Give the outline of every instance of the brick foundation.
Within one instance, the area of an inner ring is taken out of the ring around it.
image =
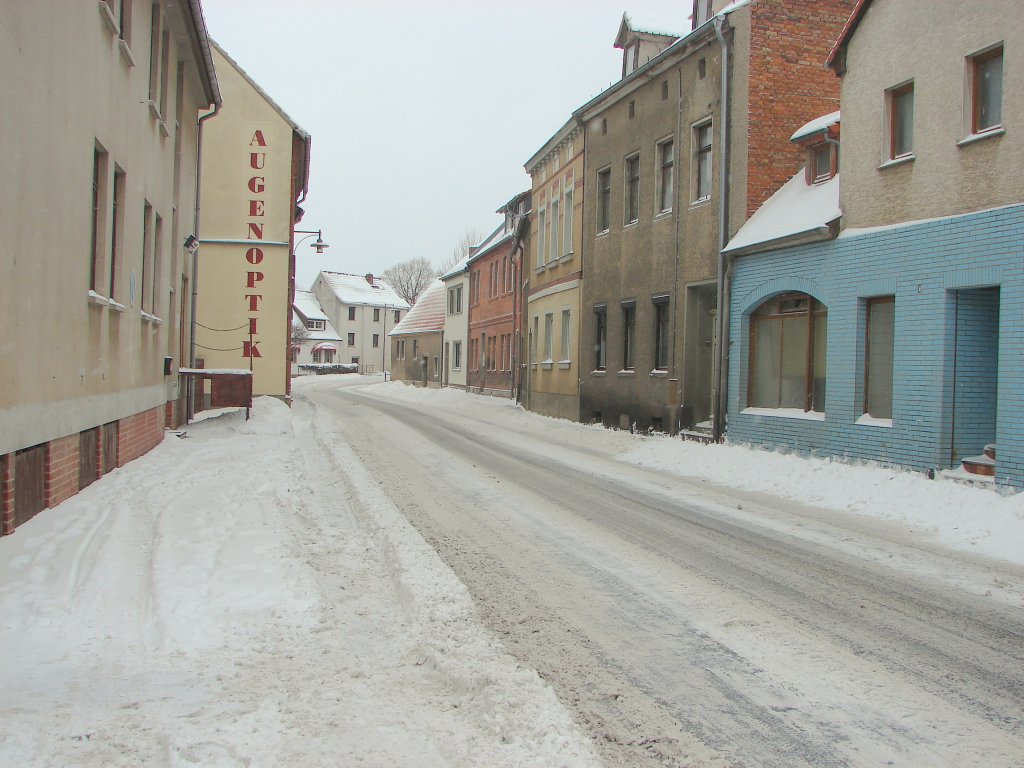
[[[117,466],[120,467],[146,453],[158,444],[163,438],[163,407],[161,406],[134,415],[120,420],[118,434],[118,451]]]
[[[47,458],[44,491],[47,507],[53,507],[77,493],[79,489],[79,448],[80,438],[78,433],[50,441],[47,445]]]
[[[14,454],[7,454],[0,457],[0,535],[6,535],[12,533],[14,529]]]

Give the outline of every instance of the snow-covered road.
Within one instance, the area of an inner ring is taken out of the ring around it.
[[[361,388],[316,381],[303,388],[320,421],[336,420],[361,465],[377,478],[381,490],[414,524],[467,585],[487,621],[517,657],[540,673],[572,708],[610,765],[779,766],[978,766],[1008,768],[1024,766],[1024,574],[1018,565],[947,549],[936,534],[901,520],[894,510],[875,517],[811,508],[762,493],[729,491],[679,474],[622,461],[645,452],[637,444],[679,444],[534,417],[505,402],[452,392],[431,392],[391,385]],[[991,506],[1012,541],[1019,540],[1019,501],[947,483],[938,492],[954,504],[952,512],[935,503],[935,520],[960,512],[969,531]],[[891,485],[929,492],[940,484],[901,474]]]

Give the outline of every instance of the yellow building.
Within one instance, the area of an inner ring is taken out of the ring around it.
[[[163,439],[165,423],[175,424],[184,406],[177,372],[189,348],[191,262],[182,244],[194,231],[198,131],[197,113],[221,102],[199,2],[125,0],[0,2],[0,88],[4,95],[0,129],[6,151],[0,197],[0,275],[7,300],[0,303],[0,506],[0,532],[8,533],[40,510],[54,506],[110,470],[148,451]]]
[[[525,373],[523,404],[530,410],[558,418],[579,419],[579,380],[582,365],[590,365],[590,359],[582,360],[579,347],[580,303],[582,272],[581,244],[584,171],[584,131],[573,117],[524,165],[532,180],[532,205],[529,254],[532,263],[524,264],[523,269],[529,280],[525,311],[528,361]]]
[[[195,363],[208,369],[253,370],[253,395],[287,396],[290,391],[290,317],[294,283],[293,230],[302,213],[298,205],[307,193],[310,137],[215,43],[213,53],[225,105],[203,128],[201,166],[200,247],[198,252]]]

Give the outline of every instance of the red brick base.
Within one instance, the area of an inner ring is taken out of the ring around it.
[[[75,433],[51,441],[46,444],[46,463],[44,485],[46,508],[54,507],[77,493],[80,485],[80,456],[81,434]],[[117,428],[117,467],[121,466],[146,453],[160,443],[164,435],[164,421],[168,406],[159,406],[152,409],[121,419]],[[0,455],[0,535],[8,535],[15,531],[15,453]],[[102,456],[97,456],[94,461],[100,468],[97,473],[102,475]],[[98,451],[102,454],[102,445],[98,442]]]

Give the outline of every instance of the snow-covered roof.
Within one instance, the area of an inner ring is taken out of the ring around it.
[[[396,293],[382,278],[371,275],[367,276],[325,271],[321,271],[321,275],[338,298],[340,302],[346,305],[384,306],[395,309],[409,309],[409,304]]]
[[[296,289],[294,293],[295,296],[293,305],[296,311],[300,313],[306,320],[328,320],[328,316],[323,311],[315,295],[312,291],[305,291]]]
[[[796,142],[815,134],[826,130],[832,126],[840,123],[840,111],[836,111],[810,121],[800,128],[791,136],[790,141]]]
[[[515,230],[504,231],[504,227],[500,227],[478,246],[476,248],[468,259],[469,264],[485,255],[498,246],[512,239]]]
[[[446,288],[444,282],[437,278],[431,285],[427,287],[407,314],[388,335],[398,335],[437,332],[442,332],[444,328],[446,304]]]
[[[466,271],[470,257],[468,255],[461,260],[445,273],[439,277],[440,279],[445,280],[458,276]]]
[[[641,17],[627,10],[623,15],[618,35],[616,39],[616,45],[620,46],[624,43],[627,29],[635,33],[643,33],[675,38],[680,37],[680,32],[684,30],[687,26],[685,18],[665,18]]]
[[[739,230],[723,251],[738,254],[765,251],[802,243],[827,239],[835,236],[830,225],[841,217],[839,194],[839,174],[824,183],[807,184],[804,168],[798,173],[764,203]]]

